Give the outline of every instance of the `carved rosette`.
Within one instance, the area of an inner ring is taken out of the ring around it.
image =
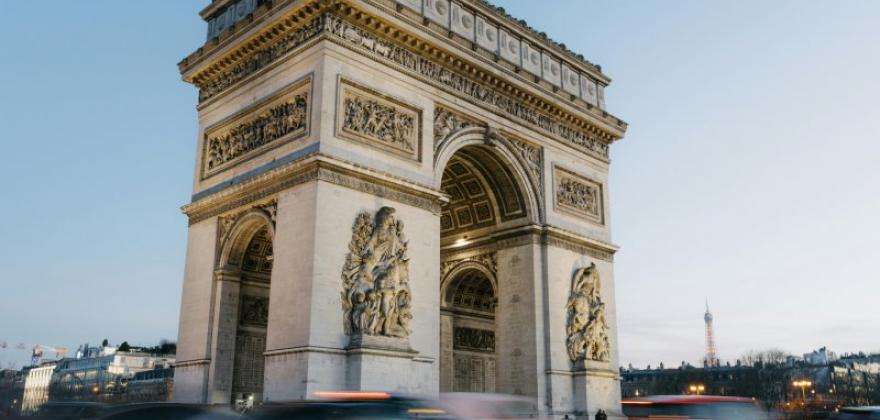
[[[342,272],[343,290],[341,294],[344,328],[345,333],[350,336],[383,336],[405,338],[410,334],[409,324],[412,317],[411,310],[411,294],[408,282],[408,269],[407,244],[403,235],[403,223],[394,217],[395,209],[390,207],[383,207],[374,215],[364,212],[358,215],[353,226],[353,234],[345,264]]]
[[[566,343],[569,356],[572,362],[577,362],[586,360],[603,361],[608,361],[610,357],[610,347],[607,323],[605,313],[605,304],[601,297],[601,285],[597,269],[594,263],[587,267],[578,269],[573,276],[571,292],[567,306],[567,339]]]

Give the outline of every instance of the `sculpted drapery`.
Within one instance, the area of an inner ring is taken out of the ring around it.
[[[609,361],[610,347],[608,333],[608,328],[605,316],[605,305],[601,297],[601,285],[597,269],[594,263],[587,267],[578,269],[574,274],[571,292],[567,306],[567,348],[569,356],[572,362],[584,360]]]
[[[353,227],[353,234],[342,275],[343,284],[342,303],[344,314],[343,320],[345,333],[349,335],[376,335],[396,337],[406,337],[410,334],[409,323],[411,319],[411,296],[408,281],[408,269],[407,244],[403,236],[403,223],[394,218],[395,208],[383,207],[373,216],[365,212],[358,215]]]

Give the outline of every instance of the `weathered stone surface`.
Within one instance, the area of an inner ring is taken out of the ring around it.
[[[256,7],[252,24],[245,18],[220,36],[219,44],[182,63],[184,78],[200,87],[198,155],[192,202],[183,208],[191,221],[181,308],[179,360],[175,397],[181,401],[225,403],[248,389],[265,401],[299,400],[322,390],[386,390],[434,396],[441,390],[490,391],[534,396],[543,414],[593,415],[599,409],[619,416],[613,263],[607,185],[610,144],[622,135],[626,125],[597,109],[607,79],[485,4],[470,0],[378,2],[280,2],[271,9]],[[262,374],[250,347],[241,345],[242,332],[263,332]],[[262,377],[261,386],[241,379]],[[240,27],[253,33],[237,39]]]

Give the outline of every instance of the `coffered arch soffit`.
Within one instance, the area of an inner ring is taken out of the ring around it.
[[[492,187],[497,198],[500,193],[508,196],[517,195],[524,214],[533,223],[541,223],[544,218],[542,179],[541,170],[528,163],[517,151],[516,147],[507,139],[495,132],[484,127],[469,127],[452,134],[441,141],[435,148],[434,177],[433,183],[435,187],[442,190],[451,166],[458,161],[464,161],[471,167],[476,169],[487,182],[483,187]],[[505,199],[496,199],[496,210],[505,211]]]

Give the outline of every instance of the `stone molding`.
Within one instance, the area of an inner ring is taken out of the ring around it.
[[[495,251],[492,251],[476,253],[472,255],[462,257],[456,256],[442,262],[440,268],[440,279],[442,285],[447,280],[447,276],[458,267],[464,264],[473,263],[481,265],[493,275],[497,274],[497,255]]]
[[[551,369],[545,370],[545,374],[562,376],[575,377],[581,376],[605,378],[609,379],[618,380],[620,379],[619,373],[613,370],[609,369],[583,368],[576,368],[572,370],[567,370]]]
[[[547,226],[530,225],[497,232],[486,236],[483,240],[477,241],[464,246],[448,246],[441,249],[441,257],[449,261],[454,261],[465,258],[466,255],[482,254],[519,246],[531,244],[538,244],[560,248],[603,261],[614,262],[615,246],[584,237],[578,234]]]
[[[206,179],[242,162],[297,139],[308,136],[309,132],[311,113],[312,83],[313,76],[309,74],[270,95],[205,129],[202,142],[201,179]]]
[[[385,1],[361,0],[373,7],[417,27],[424,25],[424,31],[442,39],[448,37],[465,58],[483,62],[491,67],[511,72],[512,76],[576,106],[590,108],[598,107],[603,118],[610,116],[604,110],[603,90],[610,80],[599,67],[567,49],[565,45],[551,40],[545,33],[534,30],[523,21],[512,17],[503,10],[482,0],[460,0],[451,3],[453,11],[451,21],[436,23],[421,15],[421,0],[398,0],[396,7]],[[246,43],[249,47],[248,52],[265,37],[271,37],[296,22],[295,18],[301,18],[326,8],[341,7],[342,1],[322,0],[298,4],[293,0],[280,0],[270,3],[259,0],[254,10],[247,8],[217,16],[214,3],[205,9],[214,9],[205,16],[209,22],[208,39],[205,45],[178,63],[184,74],[232,43]],[[519,50],[520,44],[531,49],[540,60],[539,70],[534,78],[518,73],[525,50]],[[283,23],[248,39],[238,39],[249,29],[252,33],[258,24],[271,19],[283,19]],[[240,59],[242,55],[240,50],[227,52],[226,61]],[[611,117],[621,128],[627,125],[618,119]],[[509,47],[518,50],[509,54]],[[487,56],[494,57],[494,62],[489,61]],[[222,25],[217,24],[218,20],[223,21]],[[417,5],[409,6],[410,1]]]
[[[182,210],[189,218],[190,225],[215,216],[231,211],[298,185],[314,181],[323,181],[423,209],[439,215],[440,211],[440,196],[393,181],[388,181],[364,172],[347,168],[333,160],[317,154],[312,154],[281,168],[261,175],[195,202],[183,206]]]
[[[421,162],[422,110],[390,95],[382,93],[340,76],[338,80],[338,99],[336,107],[336,121],[335,128],[337,137],[348,139],[388,153]]]
[[[554,105],[535,99],[538,104],[532,105],[491,84],[503,83],[498,79],[485,83],[470,75],[473,68],[455,60],[433,60],[391,41],[377,35],[333,14],[324,15],[328,30],[327,37],[333,42],[362,53],[427,83],[436,86],[497,114],[544,133],[580,151],[605,162],[609,161],[609,145],[616,137],[571,114],[566,113]],[[350,15],[361,15],[361,13],[349,8]],[[456,64],[465,68],[450,70]],[[582,124],[583,129],[571,124]]]
[[[277,198],[273,198],[268,201],[260,203],[255,203],[247,208],[241,209],[229,214],[218,216],[218,249],[223,249],[230,238],[229,236],[238,221],[245,215],[255,211],[259,212],[271,223],[270,227],[274,233],[275,222],[277,213]]]
[[[188,368],[193,367],[208,365],[211,363],[211,359],[198,359],[183,361],[177,361],[174,365],[176,369]]]
[[[604,211],[604,192],[602,183],[555,164],[553,164],[553,196],[554,208],[557,212],[564,213],[604,226],[605,222]]]
[[[515,118],[528,127],[533,127],[603,161],[608,161],[608,144],[621,137],[625,129],[625,123],[604,121],[598,125],[561,108],[554,103],[527,93],[499,78],[452,57],[447,53],[398,29],[376,20],[349,5],[330,1],[319,1],[320,6],[301,8],[299,13],[289,17],[239,48],[188,78],[204,92],[201,96],[203,102],[217,95],[243,80],[278,62],[283,57],[314,39],[321,37],[372,57],[501,115]],[[385,34],[380,37],[333,14],[319,12],[328,9],[354,20],[359,20],[376,32]],[[419,46],[420,54],[400,45]],[[393,43],[383,37],[395,38]],[[446,67],[456,67],[454,72]]]

